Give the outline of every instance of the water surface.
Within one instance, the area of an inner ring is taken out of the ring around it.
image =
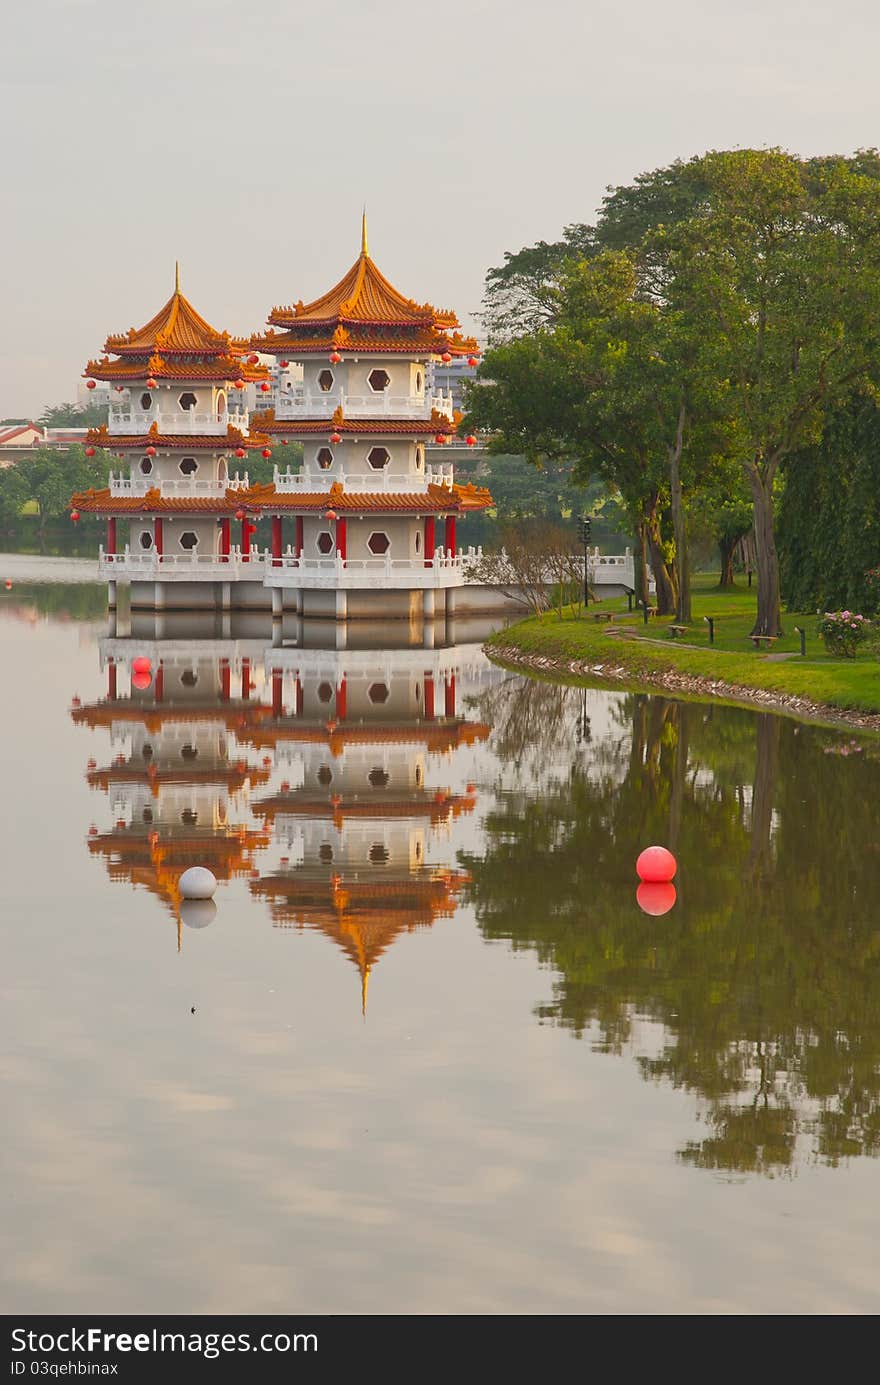
[[[50,602],[16,586],[0,602],[4,866],[2,877],[2,1302],[7,1311],[615,1312],[876,1312],[880,1185],[880,932],[876,904],[880,848],[879,744],[775,717],[641,695],[536,684],[491,668],[477,649],[272,650],[269,631],[108,638],[71,589]],[[638,908],[633,861],[647,841],[667,843],[680,859],[676,905],[660,918]],[[185,862],[208,862],[221,880],[213,922],[181,916],[173,885]],[[162,682],[131,687],[130,658],[147,649]]]

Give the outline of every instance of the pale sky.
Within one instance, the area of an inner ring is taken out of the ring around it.
[[[4,11],[0,79],[3,167],[0,417],[39,413],[44,404],[74,397],[82,368],[111,332],[142,324],[172,289],[174,259],[181,259],[184,291],[215,326],[242,334],[261,327],[272,304],[317,296],[339,278],[357,255],[361,204],[368,206],[371,250],[381,269],[408,295],[454,309],[471,328],[486,269],[523,244],[557,237],[563,224],[592,219],[605,187],[703,149],[780,144],[798,153],[841,152],[880,143],[876,58],[880,24],[876,0],[842,0],[813,9],[796,0],[549,0],[534,5],[498,0],[418,6],[410,0],[298,0],[281,6],[265,0],[153,0],[139,7],[100,0],[20,0]]]

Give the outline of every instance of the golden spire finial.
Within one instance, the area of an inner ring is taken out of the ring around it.
[[[175,293],[180,293],[180,272],[179,261],[175,260]]]
[[[364,205],[362,216],[362,233],[361,254],[365,257],[369,255],[368,245],[367,226],[366,210]]]
[[[366,965],[362,971],[362,1015],[365,1019],[367,1007],[367,997],[370,972],[370,966]]]

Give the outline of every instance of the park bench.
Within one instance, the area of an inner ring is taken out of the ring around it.
[[[613,618],[613,613],[609,612],[592,612],[592,619],[595,621],[601,621],[610,622]]]
[[[685,625],[669,625],[669,634],[671,639],[676,639],[681,635],[687,633],[689,627]]]
[[[752,642],[755,648],[759,649],[763,647],[770,648],[774,645],[778,637],[766,635],[749,635],[748,637]]]

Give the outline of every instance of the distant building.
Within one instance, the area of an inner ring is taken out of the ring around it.
[[[64,451],[74,444],[85,444],[88,428],[47,428],[35,423],[22,424],[0,427],[0,468],[5,468],[23,459],[37,448],[51,448],[55,450]]]
[[[472,365],[467,357],[454,358],[448,363],[436,362],[428,367],[428,378],[430,387],[438,393],[451,395],[454,409],[464,412],[463,384],[476,378],[477,365]]]

